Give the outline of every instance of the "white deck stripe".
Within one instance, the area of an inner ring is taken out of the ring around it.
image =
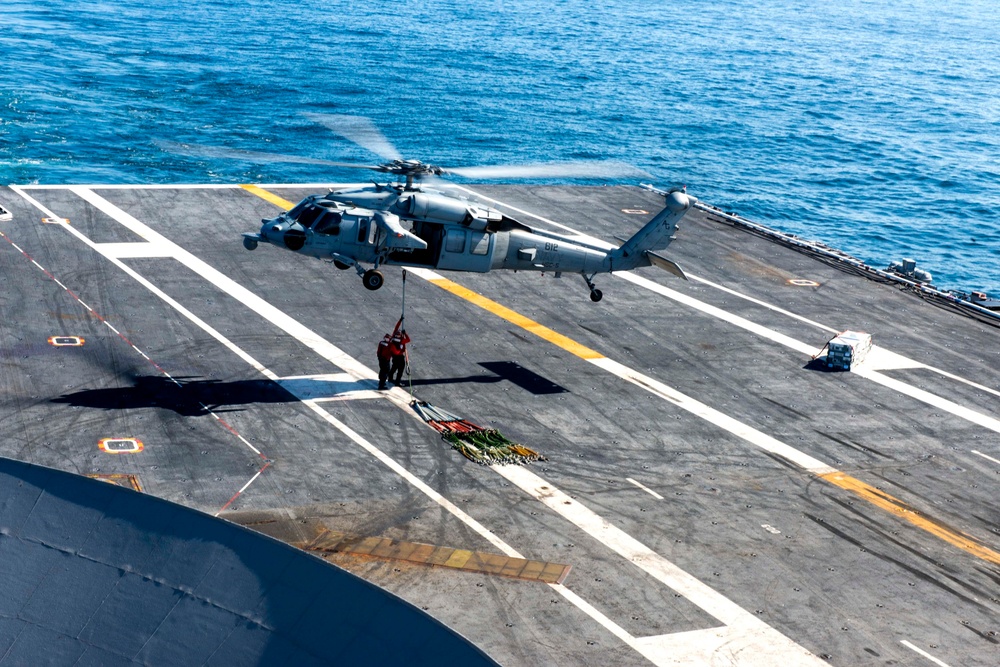
[[[1000,465],[1000,459],[995,458],[991,456],[985,454],[976,450],[971,450],[972,453],[977,455],[999,465]]]
[[[838,472],[835,468],[721,412],[668,386],[663,383],[608,358],[588,360],[593,364],[697,416],[770,453],[775,454],[816,475]]]
[[[863,365],[852,372],[884,386],[940,409],[951,413],[973,423],[1000,434],[1000,420],[990,417],[946,399],[898,380],[889,377],[876,371],[868,370]]]
[[[654,491],[637,481],[631,478],[626,478],[626,480],[638,488],[646,492],[651,495],[655,498],[659,500],[664,500],[663,496]]]
[[[821,350],[822,346],[810,345],[799,341],[788,336],[734,314],[680,293],[633,273],[615,273],[616,277],[640,286],[716,318],[727,322],[773,342],[777,343],[810,357],[816,354]]]
[[[523,466],[492,466],[496,472],[609,548],[691,602],[726,626],[724,630],[715,629],[700,631],[697,636],[700,640],[724,635],[728,655],[741,665],[806,664],[827,664],[773,628],[592,511]],[[723,644],[706,646],[702,641],[694,641],[686,650],[714,655]],[[672,651],[662,651],[663,657],[677,659],[677,654]],[[672,645],[675,650],[690,642],[682,641]],[[685,663],[693,664],[690,654],[683,654]],[[657,643],[650,640],[644,644],[652,649]]]
[[[940,667],[949,667],[946,663],[935,657],[906,640],[901,640],[900,643],[915,652],[919,654]]]
[[[263,468],[257,472],[244,486],[239,489],[238,494],[242,494],[262,473],[264,469]]]

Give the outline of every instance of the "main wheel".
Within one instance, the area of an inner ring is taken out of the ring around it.
[[[595,288],[590,292],[590,297],[593,302],[598,302],[603,298],[603,294],[600,290]]]
[[[369,290],[378,290],[383,284],[384,278],[382,273],[374,269],[370,269],[365,272],[363,276],[363,285]]]
[[[350,269],[350,265],[334,258],[333,263],[336,268],[342,270]]]

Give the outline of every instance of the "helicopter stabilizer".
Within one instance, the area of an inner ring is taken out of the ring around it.
[[[645,253],[646,258],[650,261],[650,264],[666,271],[685,280],[689,280],[681,267],[673,261],[648,249]]]

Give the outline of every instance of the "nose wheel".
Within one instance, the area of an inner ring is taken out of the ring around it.
[[[603,293],[598,289],[596,287],[592,281],[593,275],[589,277],[584,274],[583,276],[585,281],[587,285],[590,290],[590,299],[595,303],[600,301],[603,297]]]
[[[362,277],[363,284],[366,289],[374,291],[379,289],[383,285],[384,279],[383,274],[379,271],[374,269],[370,269],[365,271]]]

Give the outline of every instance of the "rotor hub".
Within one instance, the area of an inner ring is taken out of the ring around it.
[[[375,169],[383,173],[388,173],[409,178],[418,177],[428,175],[440,176],[445,173],[445,170],[434,165],[422,163],[420,160],[410,160],[397,159],[378,165]]]

